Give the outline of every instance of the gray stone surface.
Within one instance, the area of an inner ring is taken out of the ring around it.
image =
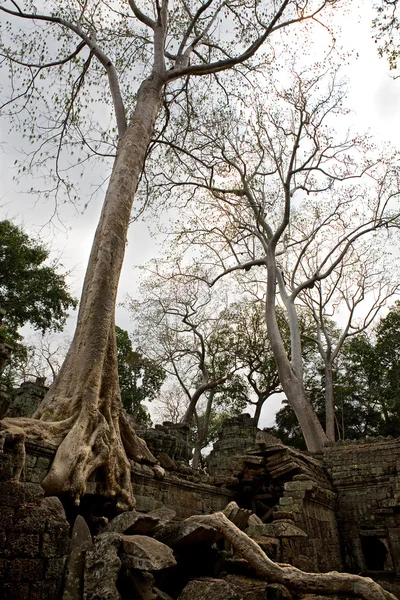
[[[199,544],[212,544],[222,536],[213,528],[203,524],[187,521],[181,521],[183,522],[172,523],[164,527],[156,534],[156,538],[169,546],[175,550],[181,551]]]
[[[104,532],[111,532],[142,535],[147,535],[152,532],[156,528],[161,519],[148,513],[145,514],[134,511],[127,511],[117,516],[108,523],[104,529]]]
[[[242,600],[241,595],[236,592],[226,581],[222,580],[207,578],[201,578],[189,582],[180,595],[178,600]]]
[[[84,573],[86,561],[86,552],[92,548],[93,544],[91,535],[87,524],[83,517],[78,515],[75,521],[72,532],[70,547],[70,552],[67,563],[65,575],[64,589],[63,593],[62,600],[81,600],[83,592],[84,582]]]
[[[134,535],[131,536],[121,535],[121,543],[120,552],[122,564],[127,568],[138,569],[144,571],[158,571],[172,567],[177,564],[172,551],[169,547],[157,540],[148,536]]]
[[[110,532],[97,536],[92,549],[86,552],[86,565],[84,579],[84,589],[83,600],[120,600],[121,597],[116,587],[116,583],[121,567],[121,562],[118,553],[121,543],[121,537],[119,534]]]

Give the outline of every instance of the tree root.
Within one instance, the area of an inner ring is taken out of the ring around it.
[[[366,600],[398,600],[395,596],[384,589],[372,579],[355,575],[337,572],[321,573],[306,573],[290,565],[280,565],[270,560],[257,544],[231,522],[227,518],[222,512],[210,515],[189,517],[188,521],[194,521],[203,523],[216,529],[230,542],[237,552],[244,557],[255,571],[258,577],[272,583],[279,583],[284,585],[291,591],[303,593],[315,593],[335,595],[340,594],[346,594]]]
[[[13,444],[17,456],[14,479],[19,480],[25,464],[25,438],[48,442],[58,447],[49,471],[41,483],[47,495],[71,495],[77,505],[81,496],[85,493],[89,477],[96,470],[101,468],[104,478],[104,496],[116,499],[117,510],[132,510],[135,505],[131,481],[131,467],[128,458],[140,462],[146,462],[153,465],[158,463],[143,441],[136,435],[122,411],[117,419],[113,419],[110,415],[108,421],[99,410],[93,415],[83,408],[80,413],[61,421],[53,422],[24,418],[5,419],[0,422],[0,452],[5,442]]]

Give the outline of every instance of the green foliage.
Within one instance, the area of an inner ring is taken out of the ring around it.
[[[148,426],[152,423],[147,410],[143,403],[145,401],[152,401],[157,395],[164,380],[166,375],[164,369],[154,361],[145,357],[139,350],[134,350],[127,331],[116,326],[118,369],[122,403],[127,412],[133,416],[136,422]]]
[[[380,320],[373,332],[360,334],[349,339],[343,348],[343,353],[334,371],[334,391],[337,437],[341,439],[360,439],[367,436],[386,435],[398,436],[400,432],[400,305],[398,301],[385,317]],[[267,430],[279,437],[286,443],[304,449],[305,445],[294,412],[285,402],[283,407],[276,416],[276,426]],[[308,372],[306,387],[318,417],[323,424],[325,418],[324,409],[324,383],[322,365]]]
[[[379,4],[375,5],[377,15],[373,22],[375,42],[378,43],[378,49],[380,56],[387,56],[389,63],[390,69],[396,69],[400,52],[400,12],[397,0],[382,0]]]
[[[9,334],[14,340],[18,340],[17,329],[27,323],[43,333],[48,330],[60,330],[64,324],[68,308],[76,308],[77,302],[69,293],[64,275],[57,272],[56,264],[45,265],[49,255],[49,250],[42,244],[32,239],[20,228],[7,220],[2,220],[0,224],[0,308],[6,312],[3,323]]]

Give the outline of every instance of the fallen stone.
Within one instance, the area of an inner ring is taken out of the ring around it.
[[[186,520],[187,521],[175,522],[166,525],[156,533],[156,539],[171,547],[175,550],[179,551],[197,544],[212,544],[222,537],[215,529],[210,526]]]
[[[247,532],[250,537],[255,537],[262,536],[279,538],[286,537],[284,538],[295,537],[307,537],[307,534],[303,530],[298,527],[291,521],[279,520],[280,521],[262,525],[254,525],[248,528]]]
[[[144,571],[157,571],[175,566],[176,562],[172,551],[169,547],[157,540],[146,536],[138,535],[127,536],[121,534],[121,542],[120,553],[122,564],[127,568],[138,569]]]
[[[67,563],[65,574],[65,580],[62,600],[81,600],[84,586],[84,576],[86,551],[91,549],[93,545],[91,534],[87,524],[85,520],[82,516],[78,515],[75,521],[72,532],[70,546],[70,552]]]
[[[56,496],[51,496],[41,499],[40,506],[50,510],[53,514],[61,519],[66,520],[66,514],[64,508],[60,499]]]
[[[157,459],[159,460],[161,467],[169,471],[172,470],[176,470],[177,466],[174,460],[169,457],[165,452],[160,452],[162,453],[157,454]]]
[[[248,522],[248,526],[252,525],[263,524],[263,523],[260,517],[259,517],[254,513],[250,515]]]
[[[252,511],[247,509],[243,509],[238,506],[236,502],[232,501],[226,507],[223,512],[228,519],[236,525],[239,529],[243,530],[247,526],[249,519],[252,514]]]
[[[186,586],[177,600],[204,600],[208,599],[217,600],[242,600],[242,596],[237,593],[226,581],[208,578],[200,578],[202,579],[191,580]]]
[[[86,565],[84,577],[84,589],[83,600],[120,600],[121,598],[116,586],[116,582],[121,568],[121,561],[118,555],[118,551],[121,544],[121,538],[120,534],[110,532],[101,534],[96,539],[93,548],[86,552]]]
[[[140,513],[136,511],[128,511],[120,514],[110,521],[103,530],[104,533],[109,532],[124,533],[128,535],[138,534],[139,535],[146,535],[153,531],[161,520],[155,516],[153,516],[149,513]]]

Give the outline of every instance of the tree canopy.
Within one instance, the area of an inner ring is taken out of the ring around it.
[[[59,273],[59,266],[54,262],[47,265],[50,251],[47,247],[24,232],[22,228],[18,227],[8,220],[2,220],[0,224],[0,307],[5,313],[3,323],[10,333],[16,334],[18,328],[28,323],[35,329],[39,330],[43,333],[48,330],[60,330],[64,325],[68,309],[76,307],[77,301],[69,293],[66,281],[66,274]]]
[[[344,345],[342,354],[334,370],[335,426],[338,439],[359,439],[367,436],[386,435],[397,436],[400,428],[400,357],[399,353],[400,325],[400,304],[398,301],[374,327],[347,340]],[[280,437],[284,442],[304,448],[304,442],[294,414],[287,404],[276,415],[276,426],[270,430]],[[324,417],[324,389],[325,383],[323,366],[317,364],[306,380],[306,387],[317,414],[322,423]]]
[[[150,416],[143,401],[151,401],[155,399],[165,378],[166,374],[163,368],[156,362],[144,356],[138,349],[134,350],[128,332],[116,326],[117,355],[118,363],[118,372],[122,403],[127,412],[134,417],[135,422],[148,426],[151,422]]]

